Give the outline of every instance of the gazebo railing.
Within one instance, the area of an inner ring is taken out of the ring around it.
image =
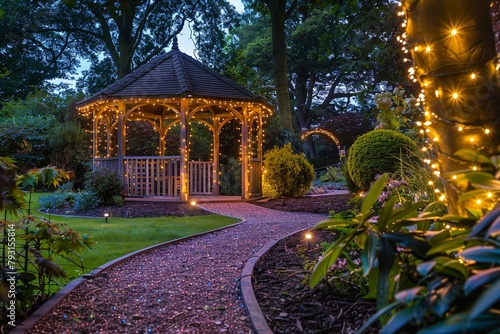
[[[199,195],[209,195],[213,194],[213,185],[214,177],[213,179],[214,166],[213,162],[193,161],[189,163],[189,190],[190,194]]]
[[[94,161],[94,170],[98,170],[104,168],[112,170],[118,170],[118,159],[117,157],[114,157],[110,158],[95,158]]]
[[[180,156],[168,156],[162,157],[150,156],[133,157],[129,156],[123,158],[123,168],[124,192],[125,196],[136,197],[180,197]],[[189,193],[196,195],[213,195],[213,179],[214,167],[213,162],[197,161],[193,161],[189,163]],[[119,170],[118,158],[94,158],[94,170],[104,168],[115,170]]]
[[[166,157],[124,157],[124,167],[123,171],[124,177],[125,195],[139,197],[176,197],[180,196],[180,156],[168,156]]]

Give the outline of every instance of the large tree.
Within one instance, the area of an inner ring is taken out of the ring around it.
[[[290,98],[303,106],[308,103],[306,89],[312,89],[314,83],[306,85],[317,78],[311,78],[308,62],[322,62],[324,68],[341,67],[348,68],[348,72],[353,73],[357,71],[359,76],[366,76],[363,72],[370,71],[379,76],[382,72],[385,80],[392,73],[394,78],[400,72],[398,67],[395,71],[387,70],[392,60],[396,59],[392,40],[395,30],[394,20],[387,8],[395,1],[384,0],[325,1],[295,0],[245,0],[246,8],[251,8],[261,15],[267,15],[271,30],[273,74],[279,116],[284,128],[292,129],[294,108],[290,102]],[[344,93],[340,96],[336,89],[350,79],[343,74],[341,76],[328,74],[335,79],[332,83],[330,93],[325,99],[324,107],[339,97],[350,97],[352,93]],[[294,79],[300,86],[293,87],[291,69],[292,63],[303,68],[294,72],[303,78]],[[306,125],[294,123],[296,129]],[[336,66],[331,66],[332,60],[337,62]],[[345,63],[341,66],[337,64],[341,61]],[[301,25],[302,31],[296,31]],[[379,71],[383,66],[386,71]],[[299,48],[303,53],[298,53]],[[343,83],[340,78],[344,77]]]
[[[23,0],[16,2],[16,9],[26,8],[21,17],[24,23],[18,35],[44,50],[52,52],[53,56],[63,55],[74,58],[77,53],[80,58],[90,61],[91,69],[87,73],[90,78],[98,78],[91,73],[106,74],[107,81],[122,77],[164,51],[187,24],[191,27],[194,38],[200,46],[207,48],[207,44],[214,46],[224,41],[221,37],[235,15],[234,7],[225,0],[198,0],[188,1],[174,0],[170,1],[154,0],[87,0],[41,1],[37,2]],[[93,91],[111,82],[102,82],[98,85],[94,82]],[[71,54],[66,53],[70,45],[73,49]],[[58,44],[53,41],[57,36]]]
[[[0,0],[0,104],[12,98],[25,98],[37,88],[44,86],[48,80],[56,78],[68,78],[77,64],[74,58],[75,52],[72,41],[67,35],[51,32],[37,33],[37,38],[33,38],[36,28],[45,24],[48,17],[44,10],[45,6],[42,1],[24,1]]]
[[[407,82],[401,51],[395,37],[399,27],[399,21],[388,1],[374,0],[360,0],[355,2],[336,1],[332,4],[319,6],[310,6],[307,2],[299,3],[297,10],[292,13],[286,22],[287,58],[287,87],[291,102],[291,112],[294,128],[298,130],[309,128],[330,117],[346,111],[353,112],[365,110],[373,106],[368,103],[376,92],[392,88],[399,84]],[[257,70],[257,78],[269,78],[273,63],[272,50],[274,42],[270,22],[265,10],[260,10],[261,15],[244,16],[245,21],[239,30],[235,30],[249,66]],[[310,157],[315,157],[312,137],[308,137]]]
[[[278,111],[281,123],[287,129],[293,132],[292,117],[292,107],[291,109],[287,72],[287,50],[286,45],[285,22],[291,16],[297,5],[297,0],[260,0],[266,5],[270,15],[271,26],[273,67],[273,74],[276,90],[276,96],[278,107]]]
[[[468,188],[466,184],[457,184],[452,176],[472,168],[471,163],[463,154],[455,155],[459,151],[471,149],[488,156],[500,156],[500,86],[498,81],[497,60],[494,37],[490,16],[490,0],[456,0],[451,2],[447,0],[422,1],[404,0],[402,12],[407,18],[407,40],[403,40],[406,49],[411,50],[414,66],[412,74],[420,83],[425,96],[427,123],[430,133],[429,144],[436,156],[436,168],[444,178],[450,213],[465,213],[465,202],[459,202],[459,195]],[[477,166],[482,161],[476,161]]]

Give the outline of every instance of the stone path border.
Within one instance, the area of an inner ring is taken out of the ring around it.
[[[256,298],[253,287],[253,283],[252,281],[254,268],[257,262],[264,256],[280,241],[298,233],[308,230],[308,228],[290,233],[282,237],[282,238],[272,241],[259,250],[254,256],[247,261],[243,270],[240,283],[241,287],[241,295],[247,311],[253,329],[256,334],[271,334],[273,333],[268,324],[266,319],[261,310]]]

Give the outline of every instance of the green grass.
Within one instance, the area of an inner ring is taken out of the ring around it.
[[[69,227],[83,235],[86,234],[92,237],[96,244],[80,253],[86,268],[92,269],[128,253],[156,244],[199,233],[211,230],[236,223],[239,219],[215,215],[206,215],[202,216],[149,218],[109,218],[108,223],[104,223],[104,218],[72,218],[58,217],[53,221],[64,222]],[[69,276],[79,277],[81,272],[64,268]]]
[[[50,215],[52,221],[65,224],[67,229],[71,228],[82,235],[91,236],[96,243],[91,249],[86,249],[79,253],[86,269],[84,273],[78,268],[64,260],[57,260],[58,264],[63,268],[67,275],[66,280],[58,282],[62,285],[108,262],[131,252],[153,245],[183,237],[215,229],[237,223],[239,219],[212,214],[200,216],[147,218],[119,218],[109,217],[107,224],[103,217],[95,218],[85,218]],[[42,193],[32,193],[31,215],[49,218],[48,215],[38,212],[38,197],[45,195]],[[9,215],[7,219],[13,221],[20,219]]]

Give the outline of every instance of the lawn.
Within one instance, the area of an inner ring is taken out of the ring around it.
[[[67,229],[71,228],[81,234],[91,236],[95,242],[91,249],[86,249],[80,253],[85,267],[85,272],[63,260],[57,261],[67,274],[66,280],[59,282],[62,285],[112,260],[129,253],[149,246],[230,225],[239,221],[239,219],[212,214],[200,216],[144,218],[109,218],[107,223],[103,217],[95,218],[86,218],[50,215],[50,219],[55,222],[64,223]],[[38,197],[45,194],[35,192],[32,196],[31,215],[49,218],[48,214],[38,213]],[[16,217],[8,216],[8,219],[14,221]]]

